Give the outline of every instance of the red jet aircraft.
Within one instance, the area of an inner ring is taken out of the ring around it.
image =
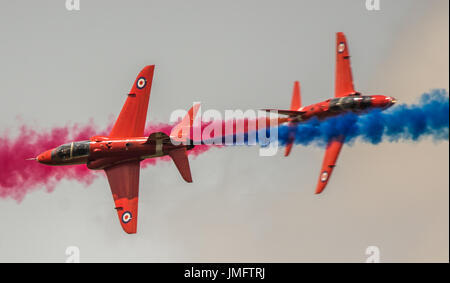
[[[120,223],[125,232],[131,234],[137,232],[137,221],[140,163],[144,159],[169,155],[173,160],[183,179],[187,182],[192,182],[191,172],[187,155],[187,151],[194,147],[186,139],[183,144],[175,145],[171,142],[171,137],[182,143],[187,131],[191,128],[199,107],[199,104],[193,106],[181,122],[173,128],[170,137],[164,133],[160,132],[153,133],[148,137],[144,137],[144,131],[150,94],[154,71],[154,65],[144,68],[139,74],[134,83],[123,107],[108,137],[102,136],[95,136],[86,141],[72,142],[44,152],[35,159],[42,164],[58,166],[67,165],[86,164],[89,169],[98,170],[103,169],[106,173],[111,189]]]
[[[396,103],[396,99],[392,97],[381,95],[372,95],[364,96],[355,91],[353,83],[349,51],[345,36],[342,32],[338,32],[336,38],[336,59],[335,82],[335,97],[312,105],[302,107],[301,103],[300,86],[299,82],[295,82],[292,97],[291,106],[289,110],[277,110],[279,114],[289,115],[288,126],[291,127],[284,155],[288,157],[295,139],[295,127],[297,123],[313,118],[324,119],[330,117],[339,115],[350,112],[359,113],[364,113],[372,109],[385,109]],[[320,194],[325,189],[337,160],[343,144],[345,140],[345,136],[341,136],[330,141],[327,146],[316,190],[316,194]],[[272,111],[277,109],[264,109],[267,111]]]

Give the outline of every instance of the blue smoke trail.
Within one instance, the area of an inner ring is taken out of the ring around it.
[[[407,141],[418,141],[425,137],[432,137],[434,141],[449,140],[449,95],[447,91],[442,89],[437,89],[422,95],[418,104],[410,105],[403,104],[394,106],[386,111],[374,110],[362,115],[357,115],[353,113],[349,113],[344,115],[320,121],[315,119],[299,124],[295,127],[295,144],[307,146],[313,144],[321,146],[325,146],[330,139],[343,135],[345,136],[345,142],[351,144],[358,139],[373,144],[378,144],[384,141],[392,142]],[[288,125],[283,125],[278,128],[278,140],[281,145],[285,145],[287,143],[291,129]]]

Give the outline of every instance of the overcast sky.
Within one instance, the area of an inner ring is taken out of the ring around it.
[[[0,132],[18,127],[18,117],[25,123],[49,128],[72,122],[87,123],[91,117],[103,129],[120,110],[126,94],[141,68],[149,64],[156,64],[156,68],[147,121],[168,121],[172,110],[188,108],[195,101],[201,101],[203,109],[225,109],[285,108],[289,106],[293,81],[301,80],[303,104],[309,104],[333,97],[335,32],[344,31],[348,38],[356,89],[365,94],[386,94],[408,103],[416,101],[422,93],[434,88],[449,88],[449,2],[445,0],[381,0],[381,11],[367,11],[364,1],[351,0],[337,1],[181,1],[81,1],[81,11],[66,11],[64,1],[21,1],[2,1],[0,11],[0,92],[3,99],[0,105]],[[180,261],[321,262],[365,262],[367,246],[379,246],[382,262],[449,261],[449,143],[419,142],[384,143],[376,146],[359,143],[344,147],[331,181],[323,195],[313,195],[323,156],[322,148],[296,146],[290,156],[259,157],[257,148],[243,147],[214,149],[190,161],[194,183],[185,183],[172,163],[164,163],[141,170],[138,235],[126,235],[119,224],[106,178],[100,176],[89,188],[76,182],[62,181],[51,194],[41,188],[31,193],[19,204],[12,200],[1,198],[0,261],[65,261],[66,246],[79,246],[82,261],[125,261],[176,262]]]

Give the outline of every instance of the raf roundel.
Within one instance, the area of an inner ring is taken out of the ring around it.
[[[341,42],[338,46],[338,52],[340,53],[344,52],[345,48],[345,43]]]
[[[136,85],[138,89],[143,89],[146,85],[146,79],[143,77],[141,77],[137,80]]]
[[[132,217],[132,214],[128,211],[127,211],[123,213],[122,216],[122,222],[125,223],[129,223],[127,222],[131,221]]]
[[[321,176],[321,181],[323,182],[327,181],[328,177],[328,172],[326,171],[324,171]]]

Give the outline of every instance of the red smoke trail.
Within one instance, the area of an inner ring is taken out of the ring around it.
[[[45,131],[37,130],[33,129],[28,126],[21,126],[18,135],[15,139],[10,139],[7,135],[3,135],[0,139],[0,197],[5,198],[12,198],[18,201],[22,200],[26,194],[36,188],[45,187],[50,193],[61,179],[76,180],[87,185],[94,181],[95,175],[84,166],[70,166],[66,168],[59,167],[43,166],[34,161],[27,161],[25,159],[34,157],[45,150],[50,149],[75,139],[85,140],[96,133],[94,126],[89,125],[85,126],[74,125],[72,126],[58,127]]]
[[[10,198],[20,201],[31,191],[44,187],[49,192],[53,191],[57,183],[63,179],[77,181],[85,185],[90,185],[103,172],[90,170],[84,165],[62,166],[47,166],[25,159],[35,157],[40,153],[66,143],[87,140],[91,137],[97,135],[107,136],[112,124],[104,130],[100,130],[91,122],[87,125],[81,125],[77,124],[55,128],[48,130],[35,129],[25,125],[21,126],[17,137],[12,138],[6,133],[0,136],[0,198]],[[212,131],[211,136],[216,138],[248,131],[250,120],[244,118],[243,128],[239,128],[236,121],[218,121],[202,123],[200,132],[213,123],[222,129],[216,133]],[[161,124],[148,125],[145,132],[146,136],[154,132],[163,132],[169,135],[173,125]],[[188,154],[192,156],[197,156],[214,146],[221,147],[221,145],[203,145],[196,145]],[[147,159],[142,162],[142,168],[155,164],[159,161],[165,161],[172,160],[167,156],[157,158]],[[268,125],[270,121],[265,119],[265,123],[261,124],[262,119],[255,122],[257,128]],[[195,134],[191,131],[191,136],[195,139]],[[227,122],[232,128],[226,127]]]
[[[55,128],[47,130],[35,129],[29,126],[24,125],[20,127],[18,135],[14,138],[10,138],[7,132],[0,136],[0,198],[11,198],[19,202],[29,193],[33,191],[44,187],[48,192],[52,192],[58,182],[64,179],[77,181],[85,185],[90,185],[96,177],[103,175],[103,172],[89,170],[85,165],[63,166],[47,166],[25,159],[35,157],[40,153],[47,150],[69,142],[87,140],[91,137],[97,135],[107,135],[111,125],[105,130],[100,130],[91,123],[88,125],[81,125],[77,124]],[[169,134],[172,126],[167,124],[149,125],[146,130],[146,134],[159,131]],[[196,156],[208,150],[210,146],[204,145],[200,145],[195,147],[188,153]],[[160,160],[171,160],[167,157],[143,160],[143,168],[155,164]]]

